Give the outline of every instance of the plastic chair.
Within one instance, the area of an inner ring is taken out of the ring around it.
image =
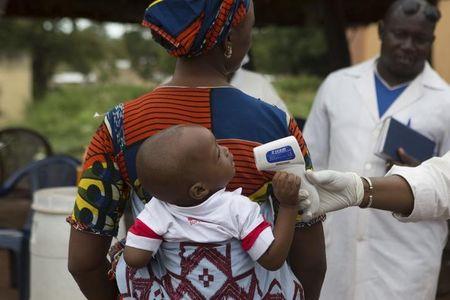
[[[31,129],[15,127],[0,129],[0,183],[2,183],[15,172],[25,166],[34,161],[39,160],[52,155],[53,151],[47,139],[39,133]]]
[[[28,179],[30,186],[30,194],[32,195],[36,190],[49,187],[72,186],[76,185],[77,175],[77,168],[80,164],[80,161],[72,157],[64,155],[55,155],[32,163],[17,171],[8,178],[0,189],[0,196],[4,196],[11,192],[18,183],[24,179]],[[30,211],[26,222],[22,230],[10,229],[0,229],[0,248],[8,249],[14,262],[14,266],[11,273],[13,286],[18,287],[20,295],[20,299],[28,299],[29,295],[29,241],[32,215],[32,211]]]

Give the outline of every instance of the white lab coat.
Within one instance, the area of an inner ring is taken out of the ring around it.
[[[448,86],[428,64],[421,73],[398,98],[380,119],[378,111],[374,75],[376,59],[332,73],[321,86],[306,124],[304,134],[316,169],[329,169],[341,171],[352,171],[365,176],[385,176],[385,161],[374,155],[375,145],[383,122],[387,117],[392,116],[432,139],[437,143],[439,156],[450,150],[450,92]],[[357,300],[374,299],[381,300],[400,299],[411,300],[434,299],[440,266],[442,252],[447,236],[447,225],[445,221],[424,221],[416,223],[400,223],[390,213],[368,209],[351,208],[329,214],[325,226],[327,263],[328,267],[320,299],[345,300]]]
[[[393,215],[403,222],[415,222],[423,220],[442,219],[450,219],[450,151],[444,157],[436,157],[428,160],[416,168],[395,166],[391,169],[388,175],[399,175],[406,179],[412,189],[414,197],[414,208],[411,214],[408,216]]]
[[[279,96],[270,81],[267,77],[261,74],[243,69],[244,68],[239,68],[235,73],[232,78],[230,84],[247,94],[258,99],[260,99],[268,103],[276,106],[285,112],[289,114],[287,107],[283,100]]]

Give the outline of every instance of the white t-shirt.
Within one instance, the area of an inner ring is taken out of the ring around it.
[[[138,216],[134,224],[130,229],[127,236],[126,245],[135,248],[151,251],[155,254],[163,241],[174,242],[186,242],[209,243],[222,242],[235,238],[240,240],[243,248],[256,261],[268,248],[274,239],[270,225],[261,215],[259,205],[241,194],[242,189],[238,189],[232,192],[228,192],[223,189],[217,192],[201,204],[193,207],[182,207],[169,204],[154,198],[146,204],[144,209]]]

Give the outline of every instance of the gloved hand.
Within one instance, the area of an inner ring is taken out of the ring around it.
[[[364,188],[362,180],[356,173],[346,172],[346,173],[328,170],[320,171],[314,171],[308,170],[306,173],[306,177],[309,182],[315,186],[319,194],[320,201],[319,209],[315,214],[316,216],[346,208],[352,206],[357,206],[361,204],[364,196]]]
[[[302,212],[302,221],[306,222],[310,221],[313,218],[312,203],[309,199],[310,195],[308,191],[300,188],[298,195],[299,204],[299,208]]]

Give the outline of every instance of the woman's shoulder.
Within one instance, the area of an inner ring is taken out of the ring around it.
[[[252,106],[276,112],[277,113],[281,113],[286,114],[282,110],[277,107],[262,100],[254,97],[248,94],[237,88],[233,87],[219,87],[217,88],[213,88],[211,92],[211,96],[213,100],[215,99],[219,100],[224,99],[247,106]]]
[[[289,116],[283,111],[277,107],[255,98],[235,88],[214,88],[211,92],[211,110],[214,132],[217,138],[240,138],[246,140],[256,141],[261,143],[271,141],[288,135]]]

